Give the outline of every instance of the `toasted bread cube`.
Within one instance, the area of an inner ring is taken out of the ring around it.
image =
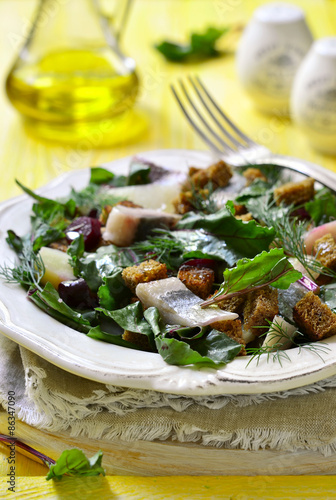
[[[243,172],[243,175],[246,179],[246,185],[248,186],[253,183],[256,179],[259,179],[266,182],[267,180],[266,176],[264,175],[260,169],[256,168],[250,167]]]
[[[320,238],[315,241],[314,248],[314,252],[316,255],[316,259],[323,265],[333,270],[336,270],[336,244],[334,239],[331,233],[327,233],[327,234]]]
[[[235,296],[230,298],[222,300],[222,301],[217,303],[220,309],[239,314],[242,314],[245,300],[246,297],[242,296]]]
[[[215,187],[213,188],[224,187],[227,185],[233,174],[230,166],[225,163],[224,161],[220,160],[220,161],[210,166],[206,169],[201,169],[192,175],[190,179],[192,184],[194,184],[196,188],[204,188],[209,182]]]
[[[195,206],[195,194],[191,191],[182,191],[176,199],[172,203],[175,209],[176,213],[183,215],[188,212],[192,211],[197,210],[197,206]],[[209,193],[209,189],[201,189],[197,191],[197,197],[204,200],[208,199]]]
[[[253,220],[253,217],[251,213],[249,211],[248,213],[240,215],[235,215],[235,218],[239,220],[241,220],[245,222],[249,222],[249,221]]]
[[[242,215],[247,213],[247,210],[245,205],[239,204],[234,203],[234,214],[235,216],[240,215]]]
[[[314,186],[314,179],[308,178],[302,181],[298,182],[290,182],[283,185],[279,187],[274,189],[274,198],[277,205],[284,203],[287,205],[293,204],[296,205],[301,204],[307,202],[313,198],[315,193]]]
[[[196,295],[205,300],[211,293],[215,275],[213,270],[209,268],[205,267],[199,267],[184,265],[180,267],[177,276],[188,289]]]
[[[126,268],[122,271],[122,277],[124,280],[127,287],[133,292],[135,292],[135,289],[138,284],[167,278],[167,268],[165,264],[156,261],[152,259],[145,261],[138,265],[131,266]]]
[[[278,299],[278,294],[277,290],[271,287],[265,287],[249,293],[245,302],[243,311],[244,323],[244,330],[250,332],[255,336],[259,336],[269,328],[269,321],[272,321],[275,315],[279,314]],[[265,326],[265,328],[255,328],[258,327],[262,327]]]
[[[242,336],[243,335],[241,322],[238,318],[234,320],[225,320],[216,322],[210,325],[212,328],[224,333],[229,337],[242,345],[242,348],[239,355],[246,355],[245,343]]]
[[[312,292],[308,292],[294,307],[293,314],[293,318],[299,327],[311,340],[316,341],[332,336],[336,334],[336,314],[333,313],[328,306],[321,301],[319,297]]]
[[[135,344],[140,347],[144,350],[149,351],[153,351],[149,343],[148,337],[144,334],[143,334],[136,332],[131,332],[127,330],[125,330],[123,336],[122,334],[122,339],[129,342]]]

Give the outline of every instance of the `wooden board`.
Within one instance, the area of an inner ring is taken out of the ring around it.
[[[286,452],[271,450],[249,451],[207,447],[191,443],[179,443],[170,441],[160,442],[137,441],[130,443],[118,440],[109,441],[89,439],[83,437],[73,438],[67,433],[52,434],[35,428],[21,422],[16,421],[16,437],[56,460],[63,450],[75,447],[82,449],[90,457],[100,449],[104,452],[104,465],[108,474],[145,476],[192,475],[239,475],[243,476],[264,475],[313,475],[336,474],[336,455],[329,457],[325,457],[319,453],[310,451]],[[0,412],[0,429],[5,428],[7,415]],[[22,453],[18,447],[17,452]]]

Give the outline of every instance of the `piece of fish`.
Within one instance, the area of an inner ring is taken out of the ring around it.
[[[153,228],[172,228],[175,223],[180,219],[180,215],[166,213],[161,211],[150,209],[128,207],[123,205],[115,205],[112,209],[108,217],[105,230],[102,234],[103,240],[111,242],[117,246],[129,246],[139,238],[143,239]]]
[[[218,321],[235,319],[239,316],[237,314],[222,310],[217,306],[213,306],[206,308],[201,308],[200,304],[204,301],[194,294],[177,278],[173,277],[165,279],[138,284],[136,288],[136,294],[145,307],[149,307],[153,306],[157,307],[163,320],[168,324],[176,324],[184,326],[205,326]]]

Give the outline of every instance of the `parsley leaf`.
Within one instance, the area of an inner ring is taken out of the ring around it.
[[[105,477],[105,471],[101,464],[103,455],[102,451],[98,451],[94,456],[88,459],[81,450],[75,448],[68,450],[64,450],[54,465],[51,465],[49,472],[46,477],[46,480],[55,479],[61,479],[63,475],[74,476],[96,476],[101,474]]]
[[[202,33],[191,33],[189,42],[185,44],[180,44],[169,41],[164,41],[156,45],[155,47],[167,60],[180,63],[187,62],[191,60],[197,60],[211,58],[220,55],[220,51],[216,47],[216,43],[221,37],[229,32],[230,28],[228,27],[219,28],[213,27],[209,27]]]

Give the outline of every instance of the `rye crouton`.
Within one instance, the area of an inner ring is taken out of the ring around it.
[[[245,296],[235,296],[230,298],[222,300],[222,301],[217,303],[220,309],[231,312],[239,314],[239,315],[242,314],[245,300]]]
[[[251,213],[249,211],[248,213],[240,215],[235,215],[235,218],[239,220],[241,220],[245,222],[249,222],[249,221],[253,220],[253,217]]]
[[[212,328],[224,333],[229,337],[242,345],[242,348],[239,354],[241,356],[246,354],[245,343],[243,339],[242,325],[239,319],[233,320],[225,320],[216,322],[210,325]]]
[[[246,179],[246,186],[248,186],[254,182],[257,179],[261,180],[266,182],[267,180],[266,176],[264,175],[260,169],[256,168],[250,167],[243,172],[243,175]]]
[[[183,215],[188,212],[195,210],[195,205],[196,203],[195,198],[195,194],[191,191],[182,191],[177,198],[174,199],[172,203],[175,209],[175,212],[181,215]],[[209,196],[209,189],[201,189],[197,191],[197,196],[202,200],[206,200]]]
[[[198,267],[186,265],[182,265],[179,270],[177,276],[188,289],[196,295],[203,299],[205,299],[210,295],[214,281],[215,275],[213,269],[205,267]]]
[[[251,333],[255,336],[259,336],[266,331],[269,327],[268,321],[272,321],[275,315],[279,314],[278,299],[278,293],[276,289],[269,287],[265,287],[249,293],[245,302],[243,310],[244,324],[244,330]],[[263,326],[266,328],[258,328]]]
[[[146,335],[136,332],[131,332],[127,330],[125,330],[123,336],[122,334],[122,339],[131,343],[135,344],[140,347],[144,350],[149,351],[153,351],[149,343],[148,337]]]
[[[284,203],[288,205],[292,204],[297,205],[307,202],[313,198],[315,193],[314,186],[314,179],[308,178],[302,181],[298,182],[290,182],[283,185],[279,187],[274,189],[274,198],[277,205]]]
[[[316,341],[332,336],[336,334],[336,314],[333,313],[328,306],[321,301],[319,297],[312,292],[308,292],[295,306],[293,312],[293,318],[299,327],[311,340]]]
[[[320,238],[315,241],[314,248],[314,253],[316,254],[316,258],[322,265],[336,271],[336,244],[334,239],[331,233],[327,233],[327,234]]]
[[[131,266],[126,268],[122,271],[122,277],[127,287],[134,293],[137,285],[140,283],[143,283],[167,278],[167,268],[165,264],[156,261],[152,259],[145,261],[138,265]]]

